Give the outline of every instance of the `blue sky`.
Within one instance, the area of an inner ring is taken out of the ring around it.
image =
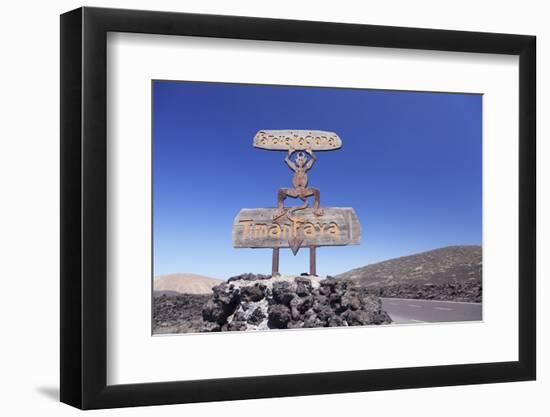
[[[310,186],[320,188],[322,206],[350,206],[355,209],[362,226],[362,245],[318,248],[318,274],[335,274],[374,262],[454,244],[482,244],[482,95],[211,83],[153,81],[153,171],[154,275],[178,272],[191,272],[224,279],[243,272],[270,273],[271,249],[233,249],[231,241],[231,225],[240,208],[275,207],[277,188],[291,186],[292,173],[283,162],[285,153],[261,150],[252,147],[252,139],[257,131],[263,129],[305,129],[334,131],[342,138],[343,147],[337,151],[315,153],[319,159],[309,174]],[[281,250],[281,273],[300,273],[308,270],[308,251],[302,249],[295,258],[289,250]],[[298,203],[289,198],[288,205]]]

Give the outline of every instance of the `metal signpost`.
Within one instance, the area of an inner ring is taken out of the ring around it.
[[[273,248],[272,275],[279,275],[279,248],[290,248],[295,256],[302,247],[310,248],[310,275],[317,275],[316,266],[316,248],[320,246],[339,246],[361,243],[361,226],[353,208],[347,207],[320,207],[320,190],[308,186],[308,173],[317,159],[313,151],[327,151],[339,149],[342,145],[341,139],[334,132],[302,130],[261,130],[254,136],[253,146],[261,149],[287,151],[285,162],[294,173],[291,188],[279,188],[277,195],[277,208],[269,208],[241,209],[234,221],[232,231],[233,247],[238,248]],[[290,207],[283,206],[287,197],[302,199],[303,205]],[[313,207],[309,209],[308,198],[313,196]]]

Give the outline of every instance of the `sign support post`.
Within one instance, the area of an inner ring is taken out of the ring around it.
[[[279,248],[277,247],[275,248],[273,248],[272,261],[272,276],[276,276],[279,275]]]
[[[313,276],[317,276],[316,269],[316,246],[311,246],[310,249],[310,262],[309,275]]]

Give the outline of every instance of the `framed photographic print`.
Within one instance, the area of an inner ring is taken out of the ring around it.
[[[61,15],[61,401],[85,409],[533,380],[536,374],[535,241],[535,38],[531,36],[145,11],[83,8]]]

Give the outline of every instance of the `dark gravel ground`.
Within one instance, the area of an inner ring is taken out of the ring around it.
[[[443,284],[426,284],[422,285],[412,284],[398,284],[380,288],[367,288],[363,290],[369,293],[374,294],[380,297],[387,298],[396,298],[417,299],[432,300],[482,303],[482,286],[481,282],[476,282],[468,281],[466,282],[454,282]]]
[[[199,332],[203,325],[202,312],[203,307],[212,295],[176,294],[178,295],[168,294],[163,294],[154,297],[153,308],[153,334],[180,333]]]

